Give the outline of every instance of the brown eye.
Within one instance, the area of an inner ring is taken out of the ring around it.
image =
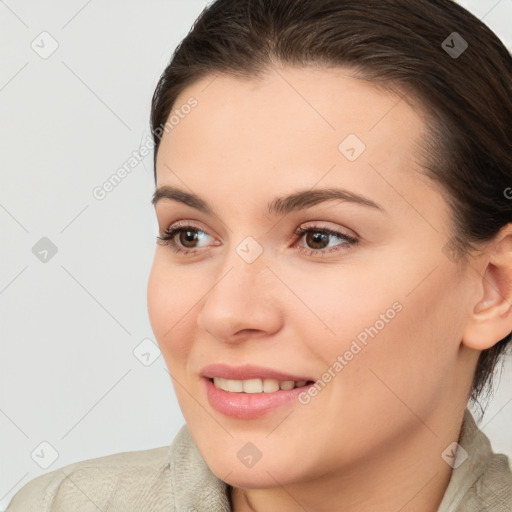
[[[179,225],[177,226],[168,228],[163,236],[158,236],[157,239],[163,245],[169,246],[173,252],[189,254],[195,253],[201,250],[201,248],[198,244],[201,240],[201,235],[205,235],[208,237],[209,235],[203,231],[193,226],[185,225]]]
[[[313,226],[306,228],[299,227],[295,233],[299,238],[304,240],[305,246],[299,246],[299,249],[306,252],[310,255],[330,253],[348,249],[359,242],[357,238],[330,229],[325,227],[319,227]],[[335,239],[342,242],[330,247],[329,246],[330,240]]]
[[[195,243],[197,242],[198,238],[196,230],[181,230],[177,233],[178,237],[179,243],[186,248],[195,248]]]
[[[307,244],[310,248],[317,249],[323,249],[328,246],[329,240],[329,235],[322,232],[316,231],[310,231],[305,235],[305,240]]]

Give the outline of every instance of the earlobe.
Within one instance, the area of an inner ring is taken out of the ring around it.
[[[512,332],[512,224],[507,224],[490,244],[488,249],[481,258],[485,258],[487,263],[481,276],[482,292],[472,311],[470,320],[467,325],[462,340],[464,345],[477,350],[484,350],[489,349]]]

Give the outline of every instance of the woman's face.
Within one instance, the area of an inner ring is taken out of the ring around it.
[[[461,341],[475,287],[466,271],[460,273],[444,248],[450,238],[449,209],[439,189],[423,175],[416,151],[426,131],[420,115],[402,98],[385,93],[339,69],[288,68],[270,72],[263,81],[238,79],[225,76],[209,77],[185,89],[175,104],[176,116],[161,141],[157,162],[157,189],[163,190],[155,204],[160,234],[177,227],[185,228],[170,240],[182,252],[173,252],[172,245],[157,244],[147,292],[151,324],[171,375],[180,406],[196,445],[214,474],[235,486],[254,488],[304,481],[378,457],[412,435],[432,436],[454,404],[464,405],[472,372]],[[275,390],[276,381],[318,381],[294,390]],[[210,378],[231,376],[230,391],[217,390]],[[322,193],[336,189],[342,193],[322,201]],[[208,365],[224,364],[226,372]],[[243,366],[259,366],[251,373]]]

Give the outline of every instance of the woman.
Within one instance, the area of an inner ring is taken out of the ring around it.
[[[161,76],[153,98],[151,119],[155,145],[155,207],[160,233],[148,287],[148,307],[153,330],[166,361],[186,423],[169,447],[118,454],[74,464],[32,480],[15,496],[8,510],[281,511],[512,511],[512,474],[507,456],[495,454],[467,408],[490,383],[497,362],[508,346],[512,329],[512,58],[498,38],[479,20],[450,0],[218,0],[205,9]]]

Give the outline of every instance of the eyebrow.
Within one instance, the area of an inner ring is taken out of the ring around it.
[[[339,200],[368,207],[386,213],[386,211],[382,206],[367,198],[344,189],[332,188],[324,188],[326,189],[307,190],[299,191],[287,196],[275,198],[267,205],[267,214],[275,216],[284,215],[294,211],[302,210],[327,201],[335,200]],[[168,199],[181,203],[198,210],[208,215],[216,215],[208,203],[197,195],[171,186],[161,186],[153,193],[152,204],[155,205],[163,199]]]

